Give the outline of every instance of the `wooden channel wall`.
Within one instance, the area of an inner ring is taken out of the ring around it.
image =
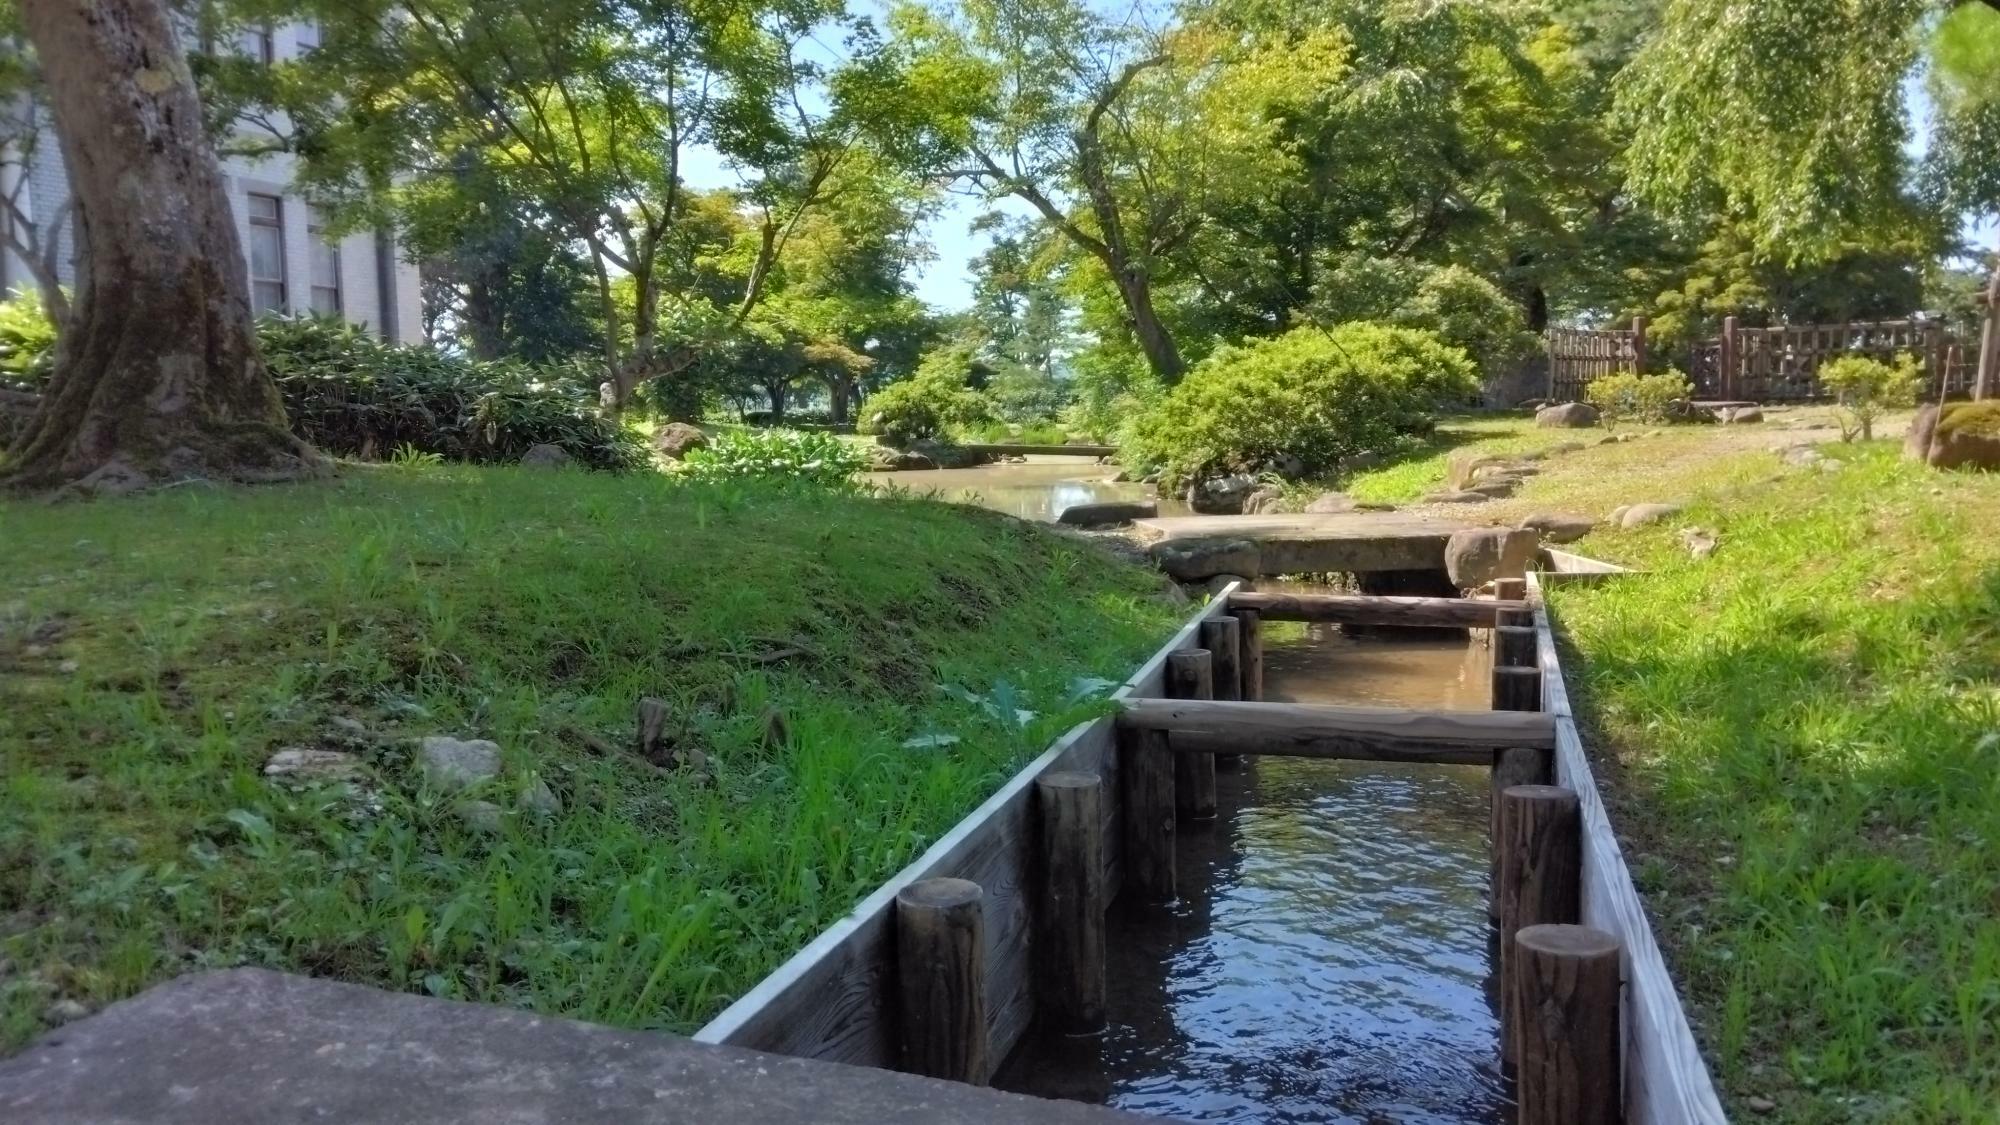
[[[1035,836],[1031,824],[1036,779],[1056,769],[1094,772],[1102,776],[1106,825],[1104,848],[1109,895],[1118,888],[1119,840],[1114,718],[1107,716],[1071,729],[920,856],[696,1033],[695,1041],[745,1047],[799,1057],[889,1068],[898,1062],[892,997],[895,895],[907,885],[931,877],[958,877],[979,883],[985,892],[985,951],[991,1059],[1004,1059],[1028,1028],[1032,1014],[1029,942]],[[1226,593],[1207,604],[1112,695],[1114,699],[1164,696],[1167,655],[1197,645],[1199,623],[1227,611]]]
[[[1578,794],[1583,824],[1581,923],[1616,935],[1622,941],[1624,990],[1620,1025],[1623,1041],[1626,1125],[1720,1125],[1727,1120],[1638,895],[1593,776],[1571,708],[1544,591],[1549,579],[1608,572],[1592,569],[1528,576],[1543,686],[1543,710],[1555,718],[1555,780]]]

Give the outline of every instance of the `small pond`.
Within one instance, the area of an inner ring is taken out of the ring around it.
[[[934,493],[946,501],[971,504],[1031,520],[1053,522],[1064,508],[1080,503],[1158,499],[1155,487],[1140,483],[1111,481],[1120,470],[1116,465],[1100,465],[1091,457],[1031,457],[1026,463],[998,464],[965,469],[931,470],[863,474],[863,479],[878,486],[893,486],[921,494]],[[1159,503],[1161,515],[1190,514],[1182,502],[1167,500]]]

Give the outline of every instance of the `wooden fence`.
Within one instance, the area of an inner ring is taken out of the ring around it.
[[[1645,318],[1635,318],[1633,328],[1599,330],[1568,327],[1550,327],[1545,334],[1549,362],[1548,369],[1547,397],[1556,401],[1574,401],[1582,399],[1587,384],[1602,376],[1644,369],[1646,359]]]

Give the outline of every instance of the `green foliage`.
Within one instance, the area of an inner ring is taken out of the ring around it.
[[[880,389],[864,403],[860,431],[880,436],[891,445],[906,447],[913,442],[944,437],[952,427],[977,425],[992,418],[991,400],[968,383],[991,373],[963,345],[954,345],[928,353],[910,378]]]
[[[421,471],[375,466],[311,488],[177,489],[110,504],[0,503],[14,588],[0,605],[0,862],[1,1054],[46,1032],[41,1014],[59,998],[96,1008],[188,971],[249,964],[612,1024],[691,1032],[919,853],[1088,708],[1068,702],[1076,676],[1122,678],[1186,613],[1158,596],[1158,577],[1028,525],[967,508],[741,480],[694,485],[651,474],[539,473],[450,465]],[[412,759],[417,739],[438,733],[498,741],[507,770],[477,795],[506,809],[492,832],[466,822],[456,798],[425,789]],[[629,753],[633,700],[650,694],[671,702],[673,745],[704,754],[707,766],[663,770]],[[261,776],[269,754],[288,745],[349,751],[361,780],[291,790]],[[1015,700],[1035,717],[1025,726],[939,689],[945,683]],[[515,808],[535,777],[560,796],[563,811],[545,818]],[[768,738],[767,708],[783,714],[789,733]],[[954,738],[948,750],[905,745],[924,736]]]
[[[1874,424],[1885,409],[1911,406],[1915,402],[1923,379],[1923,363],[1915,355],[1898,356],[1894,366],[1866,356],[1844,355],[1820,364],[1816,373],[1821,386],[1834,394],[1840,408],[1844,440],[1872,440]]]
[[[1600,411],[1602,424],[1609,430],[1623,423],[1659,425],[1672,421],[1675,403],[1686,401],[1692,394],[1692,385],[1684,374],[1675,368],[1664,372],[1645,374],[1623,371],[1593,379],[1585,389],[1585,400]]]
[[[1478,392],[1477,374],[1463,352],[1420,330],[1357,321],[1327,330],[1307,328],[1217,351],[1133,424],[1121,450],[1128,465],[1162,468],[1169,485],[1221,470],[1257,471],[1281,460],[1295,460],[1306,475],[1328,472],[1354,453],[1388,450],[1404,435],[1428,430],[1440,406],[1464,403]]]
[[[590,382],[562,369],[537,369],[506,361],[483,362],[385,342],[352,324],[317,318],[273,318],[259,322],[260,343],[280,390],[294,431],[323,450],[344,456],[381,457],[405,446],[453,461],[512,463],[536,443],[560,446],[581,464],[597,469],[624,469],[645,463],[638,439],[598,410]]]
[[[56,332],[39,298],[33,293],[16,291],[0,302],[0,382],[11,383],[23,389],[33,389],[45,381],[52,366]]]
[[[681,475],[695,480],[716,481],[744,478],[794,481],[825,487],[851,487],[854,475],[866,466],[866,457],[857,445],[826,432],[761,429],[724,432],[706,447],[690,451],[682,463]]]

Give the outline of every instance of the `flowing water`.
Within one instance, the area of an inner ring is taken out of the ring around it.
[[[1049,456],[1030,458],[1026,463],[998,464],[965,469],[931,470],[863,474],[863,479],[880,486],[891,486],[922,494],[933,493],[945,500],[988,508],[1029,520],[1053,522],[1064,508],[1083,503],[1158,499],[1153,485],[1110,480],[1119,472],[1118,467],[1097,464],[1093,458]],[[1160,500],[1160,515],[1189,514],[1189,509],[1179,501]]]
[[[1492,968],[1487,920],[1487,770],[1470,767],[1420,767],[1270,757],[1220,774],[1218,820],[1180,828],[1178,857],[1181,900],[1169,907],[1114,909],[1109,938],[1110,1028],[1098,1038],[1028,1037],[995,1079],[1002,1088],[1194,1121],[1489,1124],[1505,1120],[1508,1101],[1495,1065],[1497,1026],[1485,992]],[[1266,645],[1266,699],[1484,709],[1489,691],[1484,649],[1456,641],[1347,638],[1331,627],[1308,627],[1304,639]]]

